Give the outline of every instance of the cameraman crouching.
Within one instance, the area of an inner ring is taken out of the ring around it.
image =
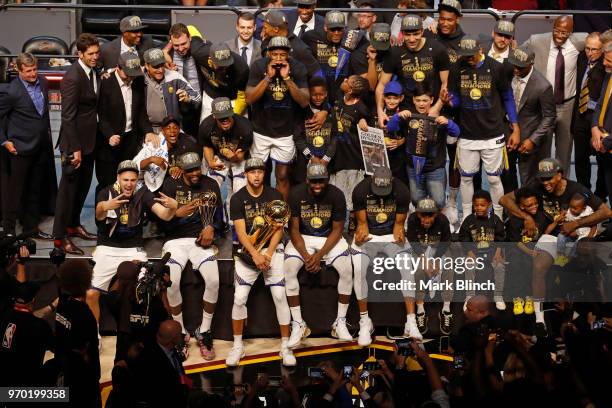
[[[120,163],[117,170],[117,182],[110,186],[104,188],[97,194],[96,215],[96,221],[98,229],[98,244],[93,255],[94,267],[91,289],[87,291],[87,302],[98,323],[100,314],[99,305],[100,291],[106,292],[120,265],[124,262],[140,262],[147,261],[147,256],[143,248],[143,223],[149,210],[165,221],[171,220],[177,209],[177,201],[161,193],[159,198],[155,198],[153,194],[146,188],[137,189],[137,184],[139,172],[137,163],[127,160]]]

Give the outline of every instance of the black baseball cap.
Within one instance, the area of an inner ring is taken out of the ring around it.
[[[392,173],[390,169],[386,167],[377,167],[374,171],[373,175],[371,179],[371,189],[373,193],[379,196],[385,196],[389,195],[392,191]]]
[[[326,166],[316,163],[318,164],[310,163],[307,168],[307,174],[306,176],[308,180],[325,180],[329,179],[329,175]]]
[[[435,213],[439,210],[438,209],[435,202],[432,198],[427,197],[422,199],[417,202],[416,211],[422,213]]]
[[[172,115],[168,115],[162,120],[161,125],[163,127],[165,127],[171,123],[175,123],[176,125],[180,127],[180,123],[179,120]]]
[[[22,282],[17,285],[15,289],[15,293],[14,298],[15,303],[23,304],[27,304],[33,301],[36,295],[40,288],[40,285],[34,282],[26,281],[27,282]]]
[[[391,28],[389,24],[385,23],[376,23],[372,25],[370,36],[370,42],[373,48],[378,51],[385,51],[389,49],[391,45],[390,43],[391,33]]]

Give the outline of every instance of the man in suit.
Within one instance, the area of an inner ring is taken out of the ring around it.
[[[603,63],[606,70],[606,75],[603,82],[602,91],[592,117],[592,144],[595,150],[605,154],[605,163],[604,161],[606,186],[609,194],[612,194],[612,156],[612,137],[609,136],[612,132],[612,42],[607,42],[604,47],[604,59]]]
[[[315,14],[315,9],[317,4],[317,0],[296,0],[296,9],[290,10],[285,12],[288,20],[289,31],[301,39],[307,31],[315,30],[324,33],[324,17],[319,14]]]
[[[62,174],[58,191],[57,208],[53,230],[56,246],[71,254],[83,255],[83,251],[71,241],[70,237],[75,236],[88,240],[97,240],[96,235],[87,232],[80,222],[80,214],[91,183],[94,165],[94,150],[96,142],[97,124],[97,103],[100,80],[95,70],[100,54],[99,40],[93,34],[83,33],[78,38],[76,43],[79,59],[68,69],[61,83],[62,109],[61,116],[61,125],[58,143],[62,156]]]
[[[518,121],[521,132],[521,141],[517,150],[518,154],[518,164],[521,184],[525,185],[535,177],[538,163],[543,157],[541,148],[552,135],[551,133],[556,119],[556,109],[552,87],[545,77],[533,67],[534,53],[527,48],[523,47],[509,51],[508,62],[513,66],[514,76],[512,80],[512,85],[518,116]]]
[[[137,153],[142,142],[142,136],[146,133],[152,133],[152,128],[145,111],[143,71],[140,65],[140,59],[136,53],[126,52],[119,57],[118,65],[113,73],[101,81],[98,105],[99,129],[96,150],[96,162],[95,166],[98,183],[96,191],[114,183],[116,179],[116,170],[121,161],[132,159]]]
[[[40,219],[39,207],[43,178],[52,150],[52,146],[47,94],[47,84],[44,78],[37,75],[37,60],[31,53],[25,53],[18,56],[16,60],[18,75],[8,86],[7,90],[0,98],[0,142],[3,147],[2,184],[2,200],[3,226],[5,234],[15,235],[16,218],[20,216],[24,231],[37,230]],[[38,231],[34,238],[51,239],[49,234]]]
[[[99,63],[105,70],[115,68],[118,62],[119,56],[126,52],[136,52],[139,56],[142,64],[144,64],[143,56],[145,51],[154,46],[151,36],[143,36],[143,29],[148,27],[142,24],[140,17],[136,16],[126,16],[120,22],[120,26],[121,36],[106,44],[102,48]]]
[[[573,33],[573,21],[571,16],[561,16],[555,20],[552,33],[533,34],[523,45],[529,47],[535,54],[534,67],[546,77],[553,87],[557,113],[557,121],[555,127],[555,156],[560,162],[565,174],[569,174],[572,146],[571,121],[576,91],[577,69],[577,61],[579,53],[584,50],[584,44],[587,33]],[[543,157],[550,157],[552,140],[544,146]]]
[[[255,24],[255,16],[249,12],[243,12],[238,17],[236,26],[237,36],[234,38],[226,41],[225,43],[231,51],[241,56],[250,68],[252,62],[262,57],[261,52],[261,41],[254,38]]]
[[[590,155],[595,154],[598,163],[596,188],[594,193],[604,200],[608,196],[605,185],[604,167],[602,154],[594,152],[591,145],[591,124],[593,113],[600,95],[605,72],[605,68],[603,64],[603,45],[599,33],[590,33],[585,42],[585,50],[579,54],[578,61],[576,87],[576,102],[573,114],[572,129],[574,136],[576,180],[589,189],[591,189],[591,170]]]
[[[156,341],[147,343],[139,356],[134,363],[135,378],[139,381],[139,389],[140,399],[148,402],[148,407],[185,407],[187,403],[187,389],[184,382],[185,372],[180,358],[175,348],[182,341],[181,326],[179,322],[172,320],[166,320],[160,324],[156,337]]]

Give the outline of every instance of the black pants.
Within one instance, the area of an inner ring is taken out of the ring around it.
[[[46,168],[44,160],[45,156],[41,148],[36,154],[26,156],[13,155],[3,151],[2,179],[2,200],[3,226],[5,233],[14,233],[17,217],[20,218],[24,231],[37,228],[40,218],[39,202],[42,185],[42,178]]]
[[[592,147],[591,142],[591,131],[590,120],[579,118],[577,114],[574,124],[574,146],[575,150],[574,154],[576,179],[580,184],[584,185],[587,189],[591,190],[591,165],[590,156],[595,155],[597,163],[597,174],[595,192],[597,196],[605,200],[607,198],[609,190],[606,187],[606,181],[604,165],[605,157],[600,153],[596,153]]]
[[[66,238],[67,233],[66,229],[69,227],[76,227],[80,225],[80,215],[91,184],[94,166],[94,157],[92,153],[88,155],[83,155],[80,167],[74,171],[73,175],[67,176],[63,168],[59,188],[56,209],[56,214],[53,229],[53,234],[56,239]]]

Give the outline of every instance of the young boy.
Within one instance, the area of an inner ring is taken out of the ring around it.
[[[354,220],[352,196],[351,195],[353,188],[364,179],[364,168],[357,126],[365,131],[368,127],[367,120],[370,116],[370,112],[362,100],[368,93],[369,85],[366,79],[357,75],[352,75],[343,81],[340,88],[344,95],[335,102],[334,113],[337,126],[336,151],[331,167],[330,183],[341,189],[344,193],[347,204],[347,209],[351,212],[350,219]]]
[[[472,195],[472,213],[465,218],[461,225],[459,233],[459,241],[475,243],[466,245],[467,256],[474,259],[478,257],[485,260],[485,266],[489,265],[493,268],[495,288],[494,293],[494,301],[498,310],[505,310],[506,306],[503,298],[505,271],[504,259],[501,247],[495,246],[493,242],[503,242],[505,238],[504,224],[492,211],[492,199],[489,191],[479,190]],[[475,276],[475,269],[468,269],[465,274],[465,279],[474,281]],[[464,311],[468,301],[474,294],[474,290],[467,290]]]
[[[303,110],[303,117],[297,122],[294,134],[294,141],[296,146],[297,154],[293,169],[293,181],[297,183],[302,183],[306,181],[306,171],[308,163],[322,164],[327,166],[334,156],[336,149],[336,134],[337,130],[336,121],[333,114],[328,114],[326,119],[321,128],[317,130],[313,130],[313,118],[316,113],[325,110],[329,110],[327,107],[327,99],[328,91],[325,79],[317,76],[312,78],[309,82],[310,102],[309,106]]]
[[[438,208],[445,208],[446,170],[445,166],[446,158],[446,139],[447,135],[455,138],[459,136],[460,130],[455,122],[439,114],[443,105],[440,99],[433,105],[434,96],[430,87],[425,83],[420,83],[415,86],[412,101],[414,106],[413,110],[403,110],[391,116],[386,129],[391,132],[399,128],[404,129],[407,135],[406,140],[405,152],[407,157],[407,170],[410,186],[413,205],[422,199],[429,196],[434,199]]]
[[[533,259],[535,255],[535,245],[540,236],[545,232],[549,222],[539,203],[537,193],[528,187],[522,187],[515,192],[516,199],[520,209],[530,214],[533,218],[536,224],[536,233],[531,237],[525,230],[524,220],[510,214],[506,229],[507,233],[507,241],[517,245],[509,247],[508,259],[512,259],[512,267],[518,271],[531,271]],[[522,273],[511,279],[511,283],[512,287],[510,291],[514,296],[513,301],[513,312],[515,315],[526,314],[533,314],[534,310],[533,297],[527,296],[523,299],[524,294],[530,292],[530,287],[525,284],[530,283],[532,279],[527,279]]]
[[[394,177],[399,178],[404,184],[409,185],[408,175],[406,169],[406,157],[403,147],[406,141],[406,136],[407,132],[404,125],[399,128],[392,131],[385,129],[385,142],[390,166]],[[408,109],[403,92],[401,84],[396,81],[389,81],[384,88],[384,106],[383,110],[388,117],[392,116]]]

